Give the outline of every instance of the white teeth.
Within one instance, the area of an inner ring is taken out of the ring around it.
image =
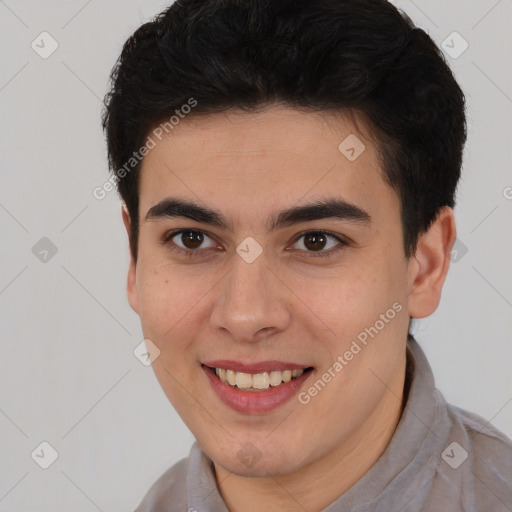
[[[236,372],[235,372],[232,370],[227,370],[227,381],[230,385],[235,386],[236,384]]]
[[[295,370],[273,371],[255,374],[250,374],[242,372],[237,372],[220,368],[215,368],[215,372],[221,381],[245,390],[260,390],[269,389],[270,386],[275,387],[279,385],[283,382],[287,382],[302,375],[304,371],[303,369]]]
[[[282,383],[282,372],[280,371],[271,371],[269,374],[269,384],[272,386],[276,386]]]
[[[236,372],[236,386],[239,388],[248,388],[252,387],[252,376],[249,374],[240,372]]]
[[[266,371],[265,373],[261,373],[253,375],[252,380],[252,387],[256,388],[257,389],[268,389],[269,387],[269,375]]]

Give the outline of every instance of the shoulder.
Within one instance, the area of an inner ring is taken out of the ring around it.
[[[498,507],[512,505],[512,440],[477,414],[449,405],[448,413],[452,420],[453,429],[452,433],[459,431],[460,436],[454,436],[455,441],[459,437],[461,446],[454,445],[455,451],[459,450],[461,459],[467,457],[465,471],[472,480],[473,496],[477,509],[488,508],[492,504],[496,507],[492,510],[509,510]],[[454,453],[448,450],[444,455],[445,459]]]
[[[471,448],[480,461],[492,461],[496,468],[500,468],[508,472],[508,476],[512,477],[512,440],[505,434],[496,428],[488,421],[476,414],[452,405],[448,405],[448,412],[459,424],[464,429]]]
[[[164,512],[170,510],[185,509],[187,500],[186,491],[186,485],[189,462],[188,456],[178,462],[162,474],[158,479],[151,487],[135,511],[136,512]]]

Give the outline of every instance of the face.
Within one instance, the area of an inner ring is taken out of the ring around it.
[[[161,351],[152,364],[162,388],[207,455],[221,467],[242,476],[286,475],[334,454],[347,453],[399,406],[396,396],[401,396],[409,319],[411,275],[404,253],[398,194],[384,182],[378,155],[362,117],[356,114],[344,117],[272,107],[258,113],[231,112],[185,119],[147,154],[142,165],[140,185],[140,230],[137,262],[131,264],[128,281],[129,302],[140,317],[144,335]]]

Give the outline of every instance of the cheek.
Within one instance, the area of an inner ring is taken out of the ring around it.
[[[199,278],[189,278],[170,264],[150,264],[146,261],[147,265],[143,266],[138,274],[139,311],[144,337],[150,339],[158,348],[160,352],[152,365],[156,376],[162,388],[171,402],[179,407],[184,400],[187,407],[192,406],[183,395],[182,383],[191,381],[191,376],[197,369],[193,356],[195,350],[190,350],[200,322],[198,318],[200,314],[200,299],[204,294],[205,282]]]
[[[184,274],[171,265],[153,264],[148,262],[138,271],[137,284],[139,303],[139,313],[145,335],[151,339],[154,338],[157,344],[162,344],[168,338],[178,339],[176,335],[189,327],[193,317],[198,314],[197,303],[204,294],[205,281],[194,277],[189,279]]]
[[[385,330],[391,335],[404,330],[407,315],[395,315],[397,309],[405,309],[407,290],[406,270],[403,263],[382,258],[365,264],[363,261],[330,278],[320,281],[309,281],[303,292],[308,299],[307,304],[322,320],[325,325],[329,327],[328,336],[325,340],[331,353],[343,351],[359,334],[372,326],[380,319],[380,315],[385,315],[387,320],[392,317],[391,321],[385,323]],[[378,327],[382,326],[380,321]]]
[[[323,313],[337,323],[350,323],[352,319],[362,318],[377,311],[387,304],[388,297],[393,295],[394,283],[383,273],[379,267],[358,265],[346,269],[340,274],[317,286],[310,282],[310,296]]]

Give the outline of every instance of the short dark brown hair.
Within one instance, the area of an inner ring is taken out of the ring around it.
[[[135,260],[137,255],[140,162],[131,172],[117,173],[143,144],[151,130],[192,99],[197,102],[190,115],[220,112],[233,108],[254,111],[273,104],[318,111],[360,111],[369,119],[377,136],[385,180],[396,190],[401,202],[404,248],[407,257],[414,253],[419,235],[429,228],[442,206],[454,207],[456,187],[460,176],[463,149],[466,137],[465,98],[441,52],[429,36],[387,0],[177,0],[169,8],[141,27],[127,40],[111,75],[111,89],[106,96],[102,122],[106,133],[110,168],[116,174],[117,188],[131,216],[130,246]]]

